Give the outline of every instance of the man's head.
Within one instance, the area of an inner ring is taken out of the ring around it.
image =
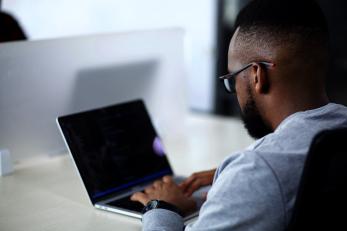
[[[328,60],[328,32],[324,16],[319,7],[313,0],[254,0],[241,11],[236,20],[235,32],[230,43],[228,58],[228,70],[233,72],[252,62],[250,67],[243,71],[235,77],[237,98],[240,106],[244,123],[251,136],[259,138],[273,131],[281,121],[289,115],[297,111],[310,109],[324,104],[326,100],[325,87],[325,78]],[[267,62],[273,65],[264,65],[259,62]]]

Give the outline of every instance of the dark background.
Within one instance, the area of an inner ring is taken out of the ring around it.
[[[327,86],[328,95],[331,101],[347,105],[347,93],[346,89],[347,85],[347,47],[346,43],[347,39],[347,15],[345,12],[347,8],[347,1],[341,0],[336,0],[332,1],[326,0],[317,0],[326,16],[330,32],[331,61],[328,75]],[[221,115],[239,116],[239,108],[236,97],[226,93],[223,86],[217,78],[217,77],[227,73],[227,55],[229,43],[232,36],[233,22],[226,14],[225,10],[229,4],[237,5],[237,13],[250,1],[248,0],[218,0],[217,29],[217,47],[215,93],[215,104],[214,113]]]

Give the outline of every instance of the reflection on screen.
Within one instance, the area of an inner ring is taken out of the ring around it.
[[[59,118],[59,122],[69,147],[80,173],[89,194],[92,199],[96,199],[109,194],[117,192],[141,183],[144,183],[168,174],[173,174],[168,162],[161,142],[152,125],[148,114],[142,101],[133,101],[133,102],[76,114]]]

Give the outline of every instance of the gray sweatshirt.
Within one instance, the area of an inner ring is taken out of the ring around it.
[[[343,127],[347,127],[347,108],[341,105],[331,103],[319,108],[296,113],[289,116],[278,126],[274,132],[258,140],[245,150],[232,154],[224,160],[217,170],[214,179],[213,184],[208,194],[206,202],[201,207],[198,219],[193,223],[188,225],[185,230],[201,230],[270,231],[274,230],[279,231],[284,230],[290,220],[298,186],[306,156],[313,137],[319,132],[323,130]],[[143,215],[143,230],[184,230],[183,219],[177,214],[168,210],[160,209],[154,209]]]

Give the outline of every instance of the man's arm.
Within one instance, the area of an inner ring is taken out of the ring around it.
[[[263,159],[253,152],[238,154],[225,161],[217,171],[217,176],[208,194],[207,199],[201,208],[198,220],[194,223],[187,226],[185,230],[230,230],[237,231],[252,230],[263,231],[274,230],[279,231],[284,230],[286,226],[285,215],[285,209],[282,196],[281,189],[276,177],[271,169]]]
[[[285,209],[280,187],[276,177],[267,163],[253,152],[234,155],[219,168],[215,182],[210,190],[206,201],[201,208],[198,220],[194,223],[187,226],[185,230],[271,230],[284,230],[286,224],[285,217]],[[183,226],[183,219],[177,214],[167,210],[159,209],[154,209],[143,215],[143,230],[182,230]]]
[[[176,213],[163,209],[155,209],[150,211],[149,211],[143,215],[142,221],[143,225],[143,231],[155,231],[159,230],[172,231],[180,231],[184,230],[184,223],[182,217]]]

